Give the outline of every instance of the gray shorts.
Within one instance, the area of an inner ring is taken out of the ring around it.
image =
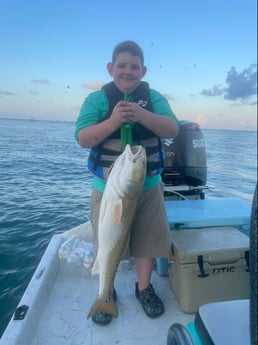
[[[132,224],[130,240],[128,251],[124,258],[129,256],[146,258],[165,257],[169,257],[169,226],[167,221],[163,193],[163,186],[162,183],[152,188],[142,192],[139,197],[134,220]],[[91,200],[91,219],[93,231],[93,240],[96,251],[98,247],[98,233],[97,233],[100,204],[103,193],[93,188]]]

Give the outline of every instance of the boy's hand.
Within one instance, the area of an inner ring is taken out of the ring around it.
[[[140,117],[140,112],[142,109],[138,104],[130,102],[123,101],[119,101],[114,108],[110,118],[116,125],[122,126],[123,123],[129,123],[138,122]]]

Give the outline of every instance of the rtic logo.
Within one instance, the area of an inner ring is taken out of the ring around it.
[[[193,147],[194,149],[198,148],[205,147],[205,143],[204,139],[193,139],[192,141]]]
[[[235,267],[233,266],[225,266],[227,267],[214,268],[212,272],[213,275],[218,275],[226,273],[231,273],[233,272],[234,274],[235,270]]]

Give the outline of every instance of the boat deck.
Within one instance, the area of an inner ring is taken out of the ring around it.
[[[136,278],[133,262],[124,260],[120,265],[116,276],[115,285],[118,296],[117,304],[119,316],[106,326],[100,326],[95,324],[86,316],[95,297],[98,289],[98,277],[92,277],[89,271],[82,266],[69,263],[59,258],[58,251],[63,240],[60,235],[54,235],[19,305],[28,305],[29,309],[24,320],[11,320],[4,335],[0,341],[0,345],[77,345],[81,344],[86,345],[115,344],[124,345],[135,344],[148,345],[152,344],[159,345],[166,344],[167,333],[170,326],[176,322],[186,324],[194,319],[194,314],[186,314],[181,311],[177,301],[170,288],[168,278],[159,276],[154,270],[152,282],[156,291],[165,303],[165,313],[157,319],[150,319],[144,313],[140,304],[134,294],[134,286]]]
[[[106,326],[99,326],[88,320],[86,316],[96,296],[98,289],[98,277],[92,277],[89,271],[81,265],[71,264],[59,258],[59,249],[64,241],[74,236],[87,242],[91,242],[91,228],[88,222],[61,234],[53,236],[45,253],[18,306],[28,306],[28,311],[23,320],[11,320],[8,325],[0,341],[0,345],[114,345],[165,345],[169,328],[174,323],[187,324],[194,320],[195,315],[183,313],[169,285],[168,277],[162,276],[167,267],[163,265],[162,259],[157,260],[157,271],[153,271],[152,282],[157,293],[162,299],[165,305],[165,313],[160,317],[154,320],[147,317],[143,311],[140,304],[134,295],[134,288],[136,277],[133,263],[124,261],[120,265],[116,276],[115,285],[118,296],[117,304],[119,316]],[[189,200],[173,202],[167,200],[166,205],[168,219],[171,229],[185,228],[185,229],[231,225],[236,226],[242,232],[249,234],[251,205],[236,198],[229,198],[220,200]]]

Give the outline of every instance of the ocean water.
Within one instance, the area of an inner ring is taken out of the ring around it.
[[[88,151],[79,147],[74,138],[74,123],[0,119],[0,316],[0,337],[3,332],[15,309],[45,250],[52,235],[69,229],[82,223],[89,219],[89,207],[92,177],[88,172],[86,166]],[[252,202],[257,178],[257,132],[240,131],[202,130],[205,138],[206,146],[208,174],[207,181],[209,188],[205,193],[206,198],[236,196]]]

